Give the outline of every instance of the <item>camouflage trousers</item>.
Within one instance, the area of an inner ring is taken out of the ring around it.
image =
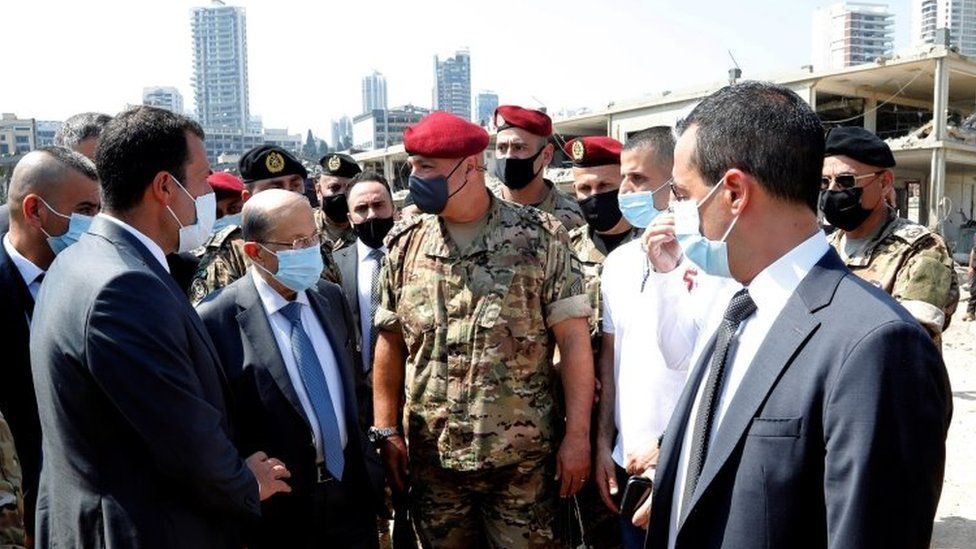
[[[21,469],[15,452],[14,443],[10,430],[2,415],[0,415],[0,547],[18,547],[25,546],[25,531],[22,517],[23,503]]]
[[[552,460],[548,458],[544,460],[532,460],[509,466],[481,471],[453,471],[411,459],[411,511],[418,536],[424,548],[548,548],[554,546],[552,524],[556,490]]]

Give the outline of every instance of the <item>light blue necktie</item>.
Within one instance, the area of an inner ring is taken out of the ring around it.
[[[322,437],[326,468],[336,479],[341,480],[344,468],[344,456],[338,422],[329,389],[321,366],[311,341],[303,327],[301,320],[301,304],[296,301],[290,303],[281,309],[281,313],[291,322],[290,341],[293,355],[308,397],[312,404]]]

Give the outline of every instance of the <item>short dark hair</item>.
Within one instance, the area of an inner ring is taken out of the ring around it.
[[[669,165],[673,165],[674,150],[675,144],[675,137],[673,129],[668,126],[655,126],[630,134],[623,146],[622,150],[632,150],[648,148],[653,148],[658,163]]]
[[[791,202],[804,204],[816,212],[821,179],[825,140],[823,126],[812,108],[789,88],[765,82],[746,81],[723,88],[704,99],[677,127],[679,134],[693,126],[697,128],[696,145],[692,161],[709,186],[713,186],[721,180],[727,170],[736,168],[753,175],[770,195]]]
[[[106,126],[113,118],[106,114],[91,112],[87,112],[71,116],[60,126],[55,135],[53,144],[74,150],[83,141],[90,138],[98,138]]]
[[[352,178],[346,188],[346,195],[348,195],[356,184],[364,182],[376,182],[381,184],[387,191],[392,201],[393,197],[391,188],[385,177],[378,172],[369,170],[371,171],[363,171]]]
[[[96,154],[96,164],[101,181],[104,206],[109,211],[122,212],[127,211],[138,205],[146,189],[159,172],[167,171],[184,184],[185,168],[189,155],[187,132],[204,140],[204,132],[198,123],[186,117],[163,109],[146,106],[140,106],[122,112],[107,125],[101,137]]]
[[[98,176],[95,165],[92,161],[83,155],[65,147],[57,146],[41,147],[39,150],[55,158],[63,167],[71,169],[94,181],[98,181]]]

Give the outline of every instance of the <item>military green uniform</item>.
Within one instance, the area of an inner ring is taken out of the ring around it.
[[[576,200],[560,190],[549,180],[544,181],[549,190],[545,198],[538,204],[532,206],[557,218],[569,232],[586,224],[583,214]],[[505,200],[512,201],[507,197],[506,188],[502,182],[496,178],[490,178],[485,182],[494,195]]]
[[[351,225],[345,229],[336,226],[329,223],[325,214],[321,209],[314,209],[315,222],[318,230],[324,234],[333,244],[332,250],[333,252],[351,245],[355,244],[357,237]]]
[[[551,355],[554,343],[550,327],[568,318],[585,318],[590,314],[579,263],[570,250],[567,232],[555,218],[536,209],[493,198],[482,229],[467,248],[459,250],[440,217],[420,214],[394,228],[388,238],[389,253],[381,275],[381,303],[374,320],[378,329],[401,332],[408,350],[405,378],[404,424],[410,451],[414,515],[419,535],[427,546],[477,546],[485,535],[493,547],[551,546],[553,538],[551,520],[556,489],[552,474],[554,413]]]
[[[941,333],[948,325],[959,299],[959,290],[951,257],[941,237],[922,226],[897,216],[891,212],[882,229],[859,250],[849,256],[845,250],[844,231],[836,231],[829,237],[831,245],[836,249],[849,268],[860,277],[887,292],[903,305],[929,332],[937,342],[941,342]]]
[[[22,474],[20,464],[15,449],[13,438],[8,425],[0,412],[0,549],[25,547],[25,530],[23,522],[23,509]]]
[[[194,251],[201,259],[188,291],[191,302],[195,306],[209,294],[230,284],[244,275],[250,263],[243,249],[244,241],[240,227],[236,225],[229,225],[212,235],[202,247]],[[339,283],[341,279],[338,268],[332,256],[333,244],[329,240],[322,245],[322,253],[325,266],[322,277],[332,282]]]
[[[573,251],[580,260],[585,278],[586,291],[592,310],[590,320],[591,338],[598,341],[602,332],[602,319],[600,291],[600,279],[603,263],[609,253],[601,239],[595,238],[586,224],[571,231],[569,235]],[[625,244],[641,236],[641,229],[634,227],[618,246]]]

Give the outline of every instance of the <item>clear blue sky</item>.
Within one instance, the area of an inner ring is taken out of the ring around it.
[[[506,2],[474,2],[439,0],[363,0],[315,2],[304,0],[228,0],[227,4],[244,6],[247,11],[251,113],[263,116],[266,127],[288,127],[293,134],[309,129],[327,139],[329,119],[361,111],[360,78],[374,69],[386,74],[391,106],[407,103],[430,106],[434,55],[465,46],[471,49],[473,90],[493,89],[503,101],[535,105],[534,96],[554,111],[562,107],[599,106],[656,91],[674,90],[724,79],[731,64],[726,51],[731,49],[747,78],[793,69],[810,62],[812,10],[832,2],[809,0],[643,0],[510,0]],[[209,0],[149,0],[27,1],[3,0],[4,49],[12,47],[19,55],[6,57],[0,83],[0,111],[42,119],[62,119],[78,111],[95,110],[114,113],[131,103],[140,103],[143,86],[174,85],[183,92],[188,109],[192,104],[189,10]],[[888,2],[896,15],[896,50],[908,45],[910,0]]]

